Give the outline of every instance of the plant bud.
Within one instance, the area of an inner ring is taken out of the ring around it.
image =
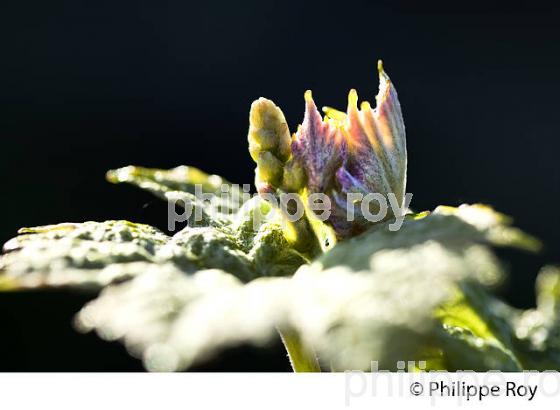
[[[338,238],[346,238],[362,232],[374,223],[366,214],[377,214],[381,206],[378,201],[371,201],[364,210],[360,203],[349,201],[349,194],[381,194],[389,204],[388,195],[393,194],[399,209],[403,208],[405,197],[407,158],[405,128],[396,90],[384,70],[380,60],[378,67],[380,83],[374,110],[368,102],[363,102],[358,109],[358,96],[356,90],[351,90],[348,96],[348,105],[346,113],[327,107],[323,109],[327,116],[322,118],[313,100],[311,91],[305,92],[305,112],[302,124],[291,139],[284,116],[279,108],[270,101],[262,98],[254,102],[251,108],[249,138],[251,156],[257,163],[257,187],[260,192],[295,192],[305,195],[323,192],[331,201],[331,215],[326,222],[333,227]],[[396,216],[391,205],[383,220],[391,219]]]

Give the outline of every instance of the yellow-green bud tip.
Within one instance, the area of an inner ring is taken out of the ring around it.
[[[349,92],[348,97],[348,108],[349,112],[351,110],[357,109],[358,97],[357,91],[355,89],[351,89]]]

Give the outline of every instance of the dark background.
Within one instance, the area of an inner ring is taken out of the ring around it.
[[[303,90],[313,89],[317,104],[345,108],[348,89],[357,88],[362,98],[373,101],[377,90],[376,60],[381,57],[398,90],[405,117],[409,154],[408,191],[414,194],[412,205],[416,210],[431,209],[436,205],[483,201],[514,217],[517,225],[544,240],[547,246],[541,255],[505,252],[512,276],[502,292],[509,302],[524,308],[534,303],[533,278],[541,265],[560,261],[556,251],[560,244],[557,206],[560,199],[558,160],[560,120],[558,97],[560,90],[560,14],[540,1],[472,2],[450,6],[442,1],[317,2],[265,1],[216,2],[160,1],[22,1],[3,4],[0,13],[0,243],[14,236],[19,227],[67,221],[125,219],[165,226],[166,207],[148,194],[127,186],[114,186],[104,181],[105,170],[130,164],[167,168],[188,163],[240,183],[252,182],[254,166],[247,152],[246,135],[250,102],[260,96],[269,97],[282,107],[293,130],[303,117]],[[70,326],[71,317],[89,297],[61,292],[0,295],[0,370],[141,370],[140,362],[128,357],[121,345],[102,342],[92,335],[77,335]],[[286,370],[290,368],[278,344],[267,350],[235,349],[197,370]]]

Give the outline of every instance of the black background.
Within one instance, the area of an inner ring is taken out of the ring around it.
[[[263,95],[280,104],[293,130],[302,119],[304,90],[313,89],[317,104],[345,108],[348,89],[357,88],[361,98],[373,101],[377,89],[376,60],[381,57],[398,90],[405,117],[409,154],[408,191],[414,194],[412,206],[418,210],[467,202],[485,202],[514,217],[517,225],[544,240],[547,246],[540,256],[504,251],[512,275],[502,294],[517,307],[533,304],[533,280],[541,265],[560,261],[556,251],[560,244],[557,207],[560,199],[558,159],[560,121],[558,98],[560,91],[560,15],[550,6],[537,1],[473,2],[450,6],[442,1],[293,2],[289,1],[190,2],[186,1],[20,1],[3,4],[0,13],[0,242],[13,237],[19,227],[67,221],[126,219],[165,227],[166,207],[148,194],[127,186],[113,186],[104,181],[105,170],[130,164],[167,168],[186,163],[242,183],[252,182],[254,166],[247,153],[246,135],[250,102]],[[88,297],[62,292],[0,295],[0,370],[141,370],[140,362],[128,357],[121,345],[102,342],[92,335],[77,335],[70,326],[71,317]],[[229,352],[197,370],[285,370],[289,368],[278,343],[267,350],[242,349]]]

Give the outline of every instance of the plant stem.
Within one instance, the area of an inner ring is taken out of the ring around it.
[[[289,357],[292,368],[295,372],[322,372],[316,356],[312,348],[305,346],[296,330],[283,328],[285,329],[277,329],[280,335]]]

